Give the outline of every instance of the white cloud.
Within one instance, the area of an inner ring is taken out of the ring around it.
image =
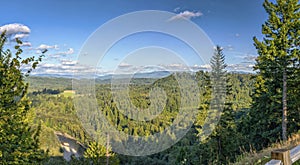
[[[247,55],[242,58],[246,61],[252,62],[255,62],[256,58],[258,57],[254,55]]]
[[[68,60],[65,59],[61,60],[61,64],[63,65],[66,65],[73,66],[77,64],[77,61],[75,60]]]
[[[67,75],[71,75],[76,72],[85,74],[83,73],[93,74],[97,71],[96,68],[94,68],[90,66],[79,65],[77,61],[67,60],[61,60],[61,63],[40,63],[37,68],[31,73],[34,74],[48,74]]]
[[[189,70],[189,67],[182,63],[169,63],[171,64],[166,64],[160,65],[161,67],[169,71],[185,71]]]
[[[21,42],[23,43],[18,45],[22,46],[26,46],[31,47],[32,45],[30,42],[26,41],[27,42]]]
[[[96,73],[97,75],[114,74],[131,74],[139,72],[165,71],[173,72],[174,71],[197,71],[202,70],[207,71],[211,70],[211,68],[209,64],[201,65],[197,65],[191,66],[189,67],[182,64],[178,64],[174,63],[175,64],[164,65],[157,67],[151,67],[136,66],[136,67],[130,64],[124,63],[119,64],[119,68],[121,64],[124,68],[120,68],[116,70],[111,70],[96,68],[90,66],[82,65],[77,61],[75,60],[70,60],[64,59],[57,63],[43,63],[39,64],[36,70],[34,70],[33,74],[51,74],[68,75],[72,75],[73,73],[77,73],[80,75],[84,76],[93,75]],[[249,73],[253,72],[253,64],[228,64],[227,70],[230,71],[238,71],[249,72]]]
[[[191,67],[193,70],[210,70],[211,68],[212,67],[208,64],[203,64],[205,65],[195,65]]]
[[[252,72],[253,70],[253,68],[254,64],[245,64],[242,63],[238,64],[228,64],[227,69],[231,71],[239,71]]]
[[[8,35],[19,34],[29,34],[31,31],[29,27],[25,25],[17,23],[12,23],[14,24],[7,24],[0,27],[0,32],[3,33],[1,32],[6,31],[6,35],[7,35],[10,36]]]
[[[171,19],[170,17],[171,22],[173,20],[184,19],[188,19],[188,20],[192,18],[198,17],[203,15],[202,13],[198,11],[199,12],[193,12],[189,11],[185,10],[187,11],[181,12],[175,16],[174,15]]]
[[[59,49],[58,46],[59,45],[52,45],[52,46],[44,44],[42,44],[35,49],[39,50],[52,49]]]
[[[128,68],[133,66],[133,65],[123,62],[119,64],[118,67],[121,68]]]
[[[13,37],[14,39],[18,38],[19,39],[24,38],[29,36],[29,34],[21,33],[22,34],[17,34]]]
[[[68,51],[64,52],[67,54],[73,54],[74,53],[74,49],[73,48],[69,48]]]
[[[74,49],[73,48],[69,48],[67,51],[59,52],[54,55],[69,55],[74,53]]]
[[[167,67],[174,68],[181,68],[185,67],[183,64],[179,63],[175,63],[167,65],[166,64]]]

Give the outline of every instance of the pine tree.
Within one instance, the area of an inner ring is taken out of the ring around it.
[[[300,6],[298,0],[277,0],[275,4],[266,0],[263,5],[269,16],[267,21],[262,25],[262,32],[264,36],[263,40],[261,42],[254,36],[254,44],[257,49],[259,55],[257,59],[257,62],[254,68],[257,72],[255,91],[253,98],[254,103],[250,114],[251,126],[254,133],[252,137],[253,139],[264,146],[277,140],[281,130],[282,141],[287,139],[287,125],[288,121],[287,117],[289,96],[287,94],[291,89],[287,88],[293,85],[288,83],[293,76],[293,75],[299,68],[299,47],[300,25],[299,21],[300,15],[299,10]],[[281,127],[279,126],[281,121]]]
[[[40,128],[36,129],[31,128],[28,119],[28,115],[30,111],[30,102],[26,96],[27,92],[28,84],[24,82],[24,77],[29,74],[31,70],[35,68],[41,59],[41,55],[37,60],[33,57],[24,59],[21,58],[22,51],[20,47],[21,41],[17,40],[17,46],[15,46],[15,57],[9,49],[4,50],[4,46],[6,42],[5,32],[1,34],[0,43],[0,164],[36,164],[43,160],[46,156],[43,150],[39,149],[38,137]],[[32,64],[32,69],[30,69],[25,73],[21,72],[21,66],[28,64]]]
[[[212,132],[208,139],[202,140],[202,144],[199,145],[199,147],[206,150],[206,153],[203,153],[200,164],[225,164],[234,160],[235,159],[235,155],[239,152],[237,140],[238,134],[236,130],[235,119],[235,114],[233,110],[231,95],[232,93],[231,85],[229,83],[228,75],[226,69],[225,57],[220,46],[217,46],[214,55],[211,60],[211,67],[212,69],[210,78],[211,86],[211,99],[208,112],[205,123],[200,132],[200,136],[204,136],[203,132],[209,132],[204,129],[210,129]]]
[[[226,68],[227,66],[225,62],[225,57],[220,46],[217,46],[215,55],[213,56],[211,61],[212,73],[212,86],[216,92],[212,92],[216,94],[214,95],[217,105],[212,105],[212,109],[214,106],[218,106],[222,112],[218,123],[214,131],[211,136],[211,142],[215,144],[217,151],[217,155],[216,159],[220,163],[227,163],[234,160],[236,154],[238,150],[238,144],[236,139],[237,135],[235,121],[235,114],[233,110],[233,106],[231,97],[232,93],[232,86],[229,82],[229,76],[227,73]]]
[[[205,77],[210,79],[205,81],[205,85],[208,81],[208,88],[205,89],[206,91],[205,95],[209,94],[211,96],[205,96],[210,100],[206,100],[206,105],[205,111],[207,116],[205,120],[205,123],[200,130],[200,135],[199,133],[200,138],[205,138],[216,126],[216,124],[220,118],[221,113],[224,107],[224,105],[226,94],[226,70],[225,57],[222,52],[221,46],[217,46],[215,52],[215,53],[211,60],[211,66],[212,70],[209,77]]]
[[[96,142],[90,142],[90,143],[87,150],[84,153],[84,157],[89,160],[91,160],[93,164],[100,164],[100,163],[104,164],[106,157],[106,148],[98,143]]]
[[[100,143],[96,142],[92,141],[94,142],[90,142],[88,147],[86,151],[84,153],[85,162],[89,163],[87,164],[100,165],[108,163],[113,165],[117,165],[119,164],[119,160],[114,153],[110,151],[111,149],[109,148],[109,153],[108,153],[107,153],[107,149],[106,147],[101,145]],[[110,157],[108,158],[107,156],[108,156]],[[110,155],[106,155],[108,154]]]

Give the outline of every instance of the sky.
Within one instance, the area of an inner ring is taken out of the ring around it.
[[[261,30],[261,26],[267,20],[267,15],[262,6],[263,0],[170,0],[159,1],[153,0],[112,0],[108,1],[98,0],[81,1],[65,0],[46,0],[44,1],[32,0],[21,1],[17,0],[11,0],[0,3],[3,7],[0,11],[0,31],[7,30],[8,36],[11,40],[5,45],[10,46],[15,45],[14,38],[19,37],[23,42],[22,46],[25,56],[38,55],[45,49],[47,50],[45,57],[39,67],[34,73],[52,73],[63,74],[81,70],[75,67],[81,55],[84,45],[94,32],[113,19],[117,18],[122,15],[132,12],[147,10],[156,10],[174,13],[175,17],[170,17],[171,21],[189,20],[203,30],[203,33],[211,40],[214,45],[219,45],[223,47],[227,65],[229,70],[244,71],[251,71],[257,55],[256,49],[253,45],[253,38],[255,35],[258,39],[262,39]],[[102,60],[97,60],[98,70],[99,73],[111,73],[115,68],[140,69],[131,63],[150,65],[153,58],[156,64],[160,63],[159,67],[172,68],[181,68],[183,63],[190,67],[206,68],[207,64],[196,59],[193,50],[179,39],[166,34],[155,32],[146,32],[129,35],[115,43],[104,56]],[[122,30],[123,26],[113,28],[117,31]],[[185,32],[189,33],[188,29],[181,28],[181,31]],[[177,60],[173,57],[175,53],[180,56]],[[145,25],[150,20],[142,20]],[[112,29],[110,33],[115,33]],[[161,53],[166,55],[157,55]]]

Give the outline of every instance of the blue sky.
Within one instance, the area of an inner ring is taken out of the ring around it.
[[[252,37],[256,36],[261,40],[261,26],[268,17],[262,6],[264,0],[256,0],[252,1],[246,0],[166,0],[162,1],[138,0],[112,0],[108,1],[96,0],[85,1],[59,0],[50,0],[46,1],[30,0],[23,1],[15,0],[1,2],[2,8],[0,11],[1,16],[0,23],[0,27],[15,28],[14,26],[5,26],[11,24],[16,25],[20,24],[26,26],[31,31],[26,32],[22,39],[26,43],[23,48],[27,54],[34,54],[45,48],[49,50],[41,66],[40,72],[68,72],[72,70],[71,67],[76,62],[79,51],[84,43],[95,30],[106,22],[121,15],[131,12],[145,10],[159,10],[171,12],[179,15],[185,12],[194,17],[187,17],[193,22],[199,26],[207,34],[214,44],[221,45],[224,49],[226,60],[231,69],[242,70],[249,70],[257,53],[253,45]],[[123,58],[119,56],[106,56],[106,60],[102,66],[109,70],[109,65],[122,64],[126,63],[119,60]],[[166,46],[153,38],[157,38],[156,33],[151,33],[142,35],[143,40],[148,40],[152,42],[157,42],[157,45]],[[15,29],[16,34],[12,34],[12,38],[17,34],[22,34],[24,31],[24,27],[22,32]],[[184,58],[193,61],[187,52]],[[198,65],[195,61],[190,65]]]

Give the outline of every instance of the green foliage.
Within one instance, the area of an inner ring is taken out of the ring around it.
[[[175,164],[228,164],[235,161],[236,156],[240,154],[240,146],[244,145],[241,143],[245,138],[238,132],[237,127],[240,118],[237,114],[241,114],[242,117],[244,109],[248,108],[251,103],[251,97],[247,94],[251,93],[252,80],[250,80],[251,75],[237,74],[227,74],[225,69],[224,57],[220,49],[216,52],[216,56],[220,56],[214,58],[218,64],[213,65],[218,66],[214,72],[215,73],[221,73],[225,76],[222,79],[224,84],[215,82],[219,87],[223,87],[220,85],[225,85],[225,91],[226,93],[224,109],[220,116],[220,122],[216,125],[211,135],[206,139],[200,140],[197,134],[201,133],[206,119],[210,114],[208,114],[212,97],[217,97],[212,95],[212,79],[208,72],[200,71],[196,73],[196,77],[200,90],[200,95],[199,112],[196,123],[189,131],[184,138],[170,148],[162,152],[147,156],[138,157],[120,156],[121,164],[160,164],[164,165]],[[156,83],[163,84],[173,84],[174,79],[168,77]],[[232,90],[232,82],[238,83],[233,85],[238,89]],[[232,102],[240,106],[234,109]],[[215,75],[216,81],[220,76]],[[176,105],[181,102],[175,102]],[[213,121],[212,119],[205,122]],[[139,93],[143,93],[140,90]],[[140,128],[134,128],[137,130]]]
[[[25,79],[30,85],[28,90],[30,91],[28,92],[34,92],[42,91],[45,89],[60,90],[58,91],[71,90],[72,88],[72,80],[71,78],[67,78],[49,77],[44,77],[30,76]]]
[[[137,79],[133,79],[130,88],[129,94],[135,106],[138,107],[147,108],[149,103],[149,91],[154,87],[160,87],[167,91],[167,106],[165,106],[164,112],[159,115],[158,119],[143,123],[130,120],[119,112],[111,95],[110,84],[100,83],[96,85],[97,100],[99,109],[103,114],[107,115],[107,119],[121,131],[127,132],[129,134],[137,134],[142,136],[146,136],[162,130],[168,126],[177,113],[176,109],[180,104],[180,96],[176,80],[173,75],[157,80],[150,79],[146,80]],[[196,123],[190,130],[187,135],[176,144],[169,149],[163,152],[148,156],[138,157],[132,157],[119,155],[115,155],[112,160],[116,157],[120,160],[120,164],[180,164],[205,164],[212,161],[216,158],[217,152],[216,140],[201,142],[197,136],[196,129],[200,130],[206,118],[211,96],[211,86],[208,72],[199,71],[195,74],[200,90],[200,95],[199,112]],[[41,138],[41,143],[43,148],[49,147],[49,152],[54,156],[58,156],[57,152],[60,149],[55,145],[56,141],[50,139],[53,130],[67,133],[74,137],[81,142],[86,144],[92,142],[84,130],[77,116],[78,112],[76,112],[73,103],[74,98],[40,93],[36,95],[29,95],[32,102],[32,106],[36,113],[35,121],[43,121],[42,127],[47,127],[44,134],[42,130],[42,137],[49,135],[49,138]],[[247,74],[241,74],[233,73],[227,75],[227,81],[229,85],[234,87],[231,93],[226,95],[228,102],[233,102],[236,106],[234,110],[238,113],[249,107],[251,100],[249,93],[251,93],[253,81],[249,78],[253,75]],[[231,133],[222,135],[225,140],[222,147],[227,152],[232,151],[232,155],[225,158],[227,162],[234,159],[234,155],[239,153],[238,143],[232,143],[241,139],[240,134]],[[101,131],[101,124],[97,117],[99,112],[93,112],[87,111],[82,113],[83,116],[90,117],[89,120],[94,126],[92,131]],[[73,159],[69,164],[76,162],[86,163],[84,159]],[[44,79],[40,78],[38,82],[33,82],[35,86],[40,86]],[[56,161],[61,161],[52,157],[49,161],[55,164]],[[58,83],[64,83],[67,79],[60,78]],[[63,161],[57,164],[62,164],[67,163]],[[105,142],[105,136],[101,139]],[[45,82],[49,79],[45,77]],[[232,136],[236,138],[226,138]],[[229,107],[233,108],[233,104]],[[167,123],[166,119],[170,120]],[[154,82],[153,84],[148,82]],[[104,157],[102,160],[106,160]],[[95,113],[95,115],[90,114]]]
[[[95,88],[98,110],[94,111],[89,105],[88,96],[80,95],[76,96],[70,91],[63,94],[57,94],[67,90],[71,90],[71,79],[61,78],[29,77],[25,80],[31,84],[30,95],[32,110],[26,96],[28,84],[23,81],[32,69],[22,73],[21,66],[31,64],[33,70],[41,59],[32,57],[25,59],[21,59],[20,55],[22,51],[19,46],[15,46],[16,52],[13,58],[11,52],[2,50],[5,42],[4,33],[1,37],[0,74],[0,164],[37,163],[43,160],[45,156],[39,148],[39,140],[43,149],[48,149],[52,157],[44,164],[106,164],[106,148],[99,143],[92,140],[86,132],[95,132],[96,136],[103,135],[103,124],[99,116],[104,115],[109,123],[117,129],[130,135],[141,136],[148,136],[162,131],[170,126],[176,117],[181,106],[186,104],[189,100],[183,100],[184,96],[191,94],[180,90],[185,84],[189,84],[188,79],[179,86],[176,77],[184,78],[190,76],[189,73],[176,73],[160,79],[142,78],[132,78],[129,88],[130,102],[112,98],[110,80],[96,80]],[[300,6],[298,0],[277,0],[275,4],[265,0],[264,7],[270,16],[261,29],[264,37],[261,41],[254,37],[254,43],[259,55],[254,69],[258,72],[254,75],[250,74],[226,73],[225,57],[219,45],[211,61],[212,72],[198,71],[194,76],[200,90],[200,101],[198,107],[186,107],[198,110],[197,120],[184,138],[168,149],[162,152],[147,156],[137,157],[113,154],[110,150],[109,164],[212,164],[229,164],[235,161],[241,153],[241,149],[248,151],[252,150],[252,145],[257,151],[280,139],[281,133],[287,122],[283,122],[287,118],[288,133],[290,134],[300,129],[300,58],[299,54],[300,36],[300,17],[299,10]],[[69,134],[88,146],[83,158],[74,158],[68,163],[60,157],[58,143],[55,139],[54,130]],[[154,111],[161,110],[161,113],[152,120],[146,121],[131,120],[132,115],[138,116],[150,107],[154,108],[147,112],[151,115]],[[155,94],[156,100],[166,100],[163,110],[157,103],[151,101],[151,94],[155,88],[165,90],[166,95]],[[73,99],[82,99],[87,110],[81,112],[76,112],[73,103]],[[121,105],[125,109],[139,109],[138,113],[127,116],[123,114],[117,105]],[[210,136],[200,139],[199,135],[206,134],[205,130],[212,130]],[[35,121],[35,125],[42,121],[39,127],[30,127],[31,121]],[[120,95],[127,94],[125,90],[120,90]],[[181,125],[182,129],[186,129],[186,125]],[[172,134],[168,134],[172,138],[177,138]],[[105,142],[105,136],[99,139]],[[288,109],[287,116],[283,112]],[[41,136],[38,135],[42,127]]]
[[[119,160],[114,153],[110,151],[110,149],[109,148],[108,155],[110,157],[107,157],[106,149],[107,148],[96,142],[90,142],[87,149],[84,154],[85,162],[89,162],[89,164],[98,165],[102,164],[106,164],[107,162],[112,165],[117,165],[119,164]]]
[[[101,157],[102,158],[106,156],[106,148],[98,143],[96,142],[90,142],[89,146],[88,144],[88,149],[85,151],[84,156],[86,158],[93,160],[93,161],[95,164],[98,160],[99,162]]]
[[[39,137],[40,144],[40,148],[46,151],[48,151],[48,155],[55,156],[62,156],[61,148],[61,144],[58,139],[56,135],[54,134],[54,130],[52,128],[48,127],[43,123],[41,125],[41,131]]]
[[[283,131],[282,136],[284,141],[286,137],[285,132],[287,122],[289,123],[288,128],[288,133],[296,132],[299,128],[299,102],[294,101],[297,97],[299,100],[299,84],[299,69],[299,47],[300,25],[300,14],[299,10],[300,6],[298,0],[278,0],[275,4],[266,0],[264,3],[264,8],[269,15],[268,19],[262,27],[262,32],[265,36],[261,42],[254,36],[254,44],[256,47],[259,55],[257,59],[257,63],[254,67],[257,73],[254,86],[255,90],[252,96],[253,100],[253,104],[248,118],[243,121],[248,126],[244,131],[244,134],[249,136],[249,143],[253,143],[256,148],[260,149],[280,139],[280,132]],[[286,110],[288,113],[288,117],[286,122]]]
[[[22,49],[18,45],[22,43],[18,39],[15,48],[15,53],[14,57],[9,49],[4,50],[4,45],[6,41],[5,33],[2,33],[0,39],[0,164],[36,164],[42,161],[47,157],[43,150],[39,149],[39,143],[38,138],[41,127],[39,126],[35,129],[30,125],[32,124],[29,120],[28,115],[31,111],[30,106],[30,102],[26,96],[27,92],[28,84],[24,82],[24,77],[28,75],[36,66],[41,59],[42,55],[36,60],[33,56],[25,59],[21,58]],[[21,66],[31,64],[31,68],[26,73],[21,72]]]
[[[209,93],[212,97],[206,103],[209,110],[207,118],[213,118],[206,120],[208,127],[203,126],[199,131],[200,139],[204,134],[201,133],[207,129],[213,130],[208,138],[204,139],[198,144],[199,150],[201,156],[199,160],[199,164],[226,164],[234,161],[237,154],[239,154],[239,150],[241,135],[237,130],[237,123],[235,118],[237,111],[234,111],[232,102],[234,102],[234,98],[237,93],[233,94],[232,85],[230,84],[231,80],[228,78],[233,75],[227,74],[226,70],[225,57],[222,51],[221,47],[217,46],[215,53],[211,61],[212,70],[210,78],[210,84]]]
[[[87,143],[89,141],[89,137],[82,126],[80,121],[77,116],[73,103],[72,97],[65,97],[62,95],[56,96],[58,95],[41,94],[36,95],[29,95],[32,102],[32,106],[35,111],[36,115],[35,122],[42,121],[44,126],[50,128],[52,134],[53,134],[53,130],[66,133],[70,135],[78,140],[83,143]],[[42,141],[43,144],[48,143],[48,142]],[[51,145],[51,140],[49,145]],[[56,142],[54,141],[52,143]]]

